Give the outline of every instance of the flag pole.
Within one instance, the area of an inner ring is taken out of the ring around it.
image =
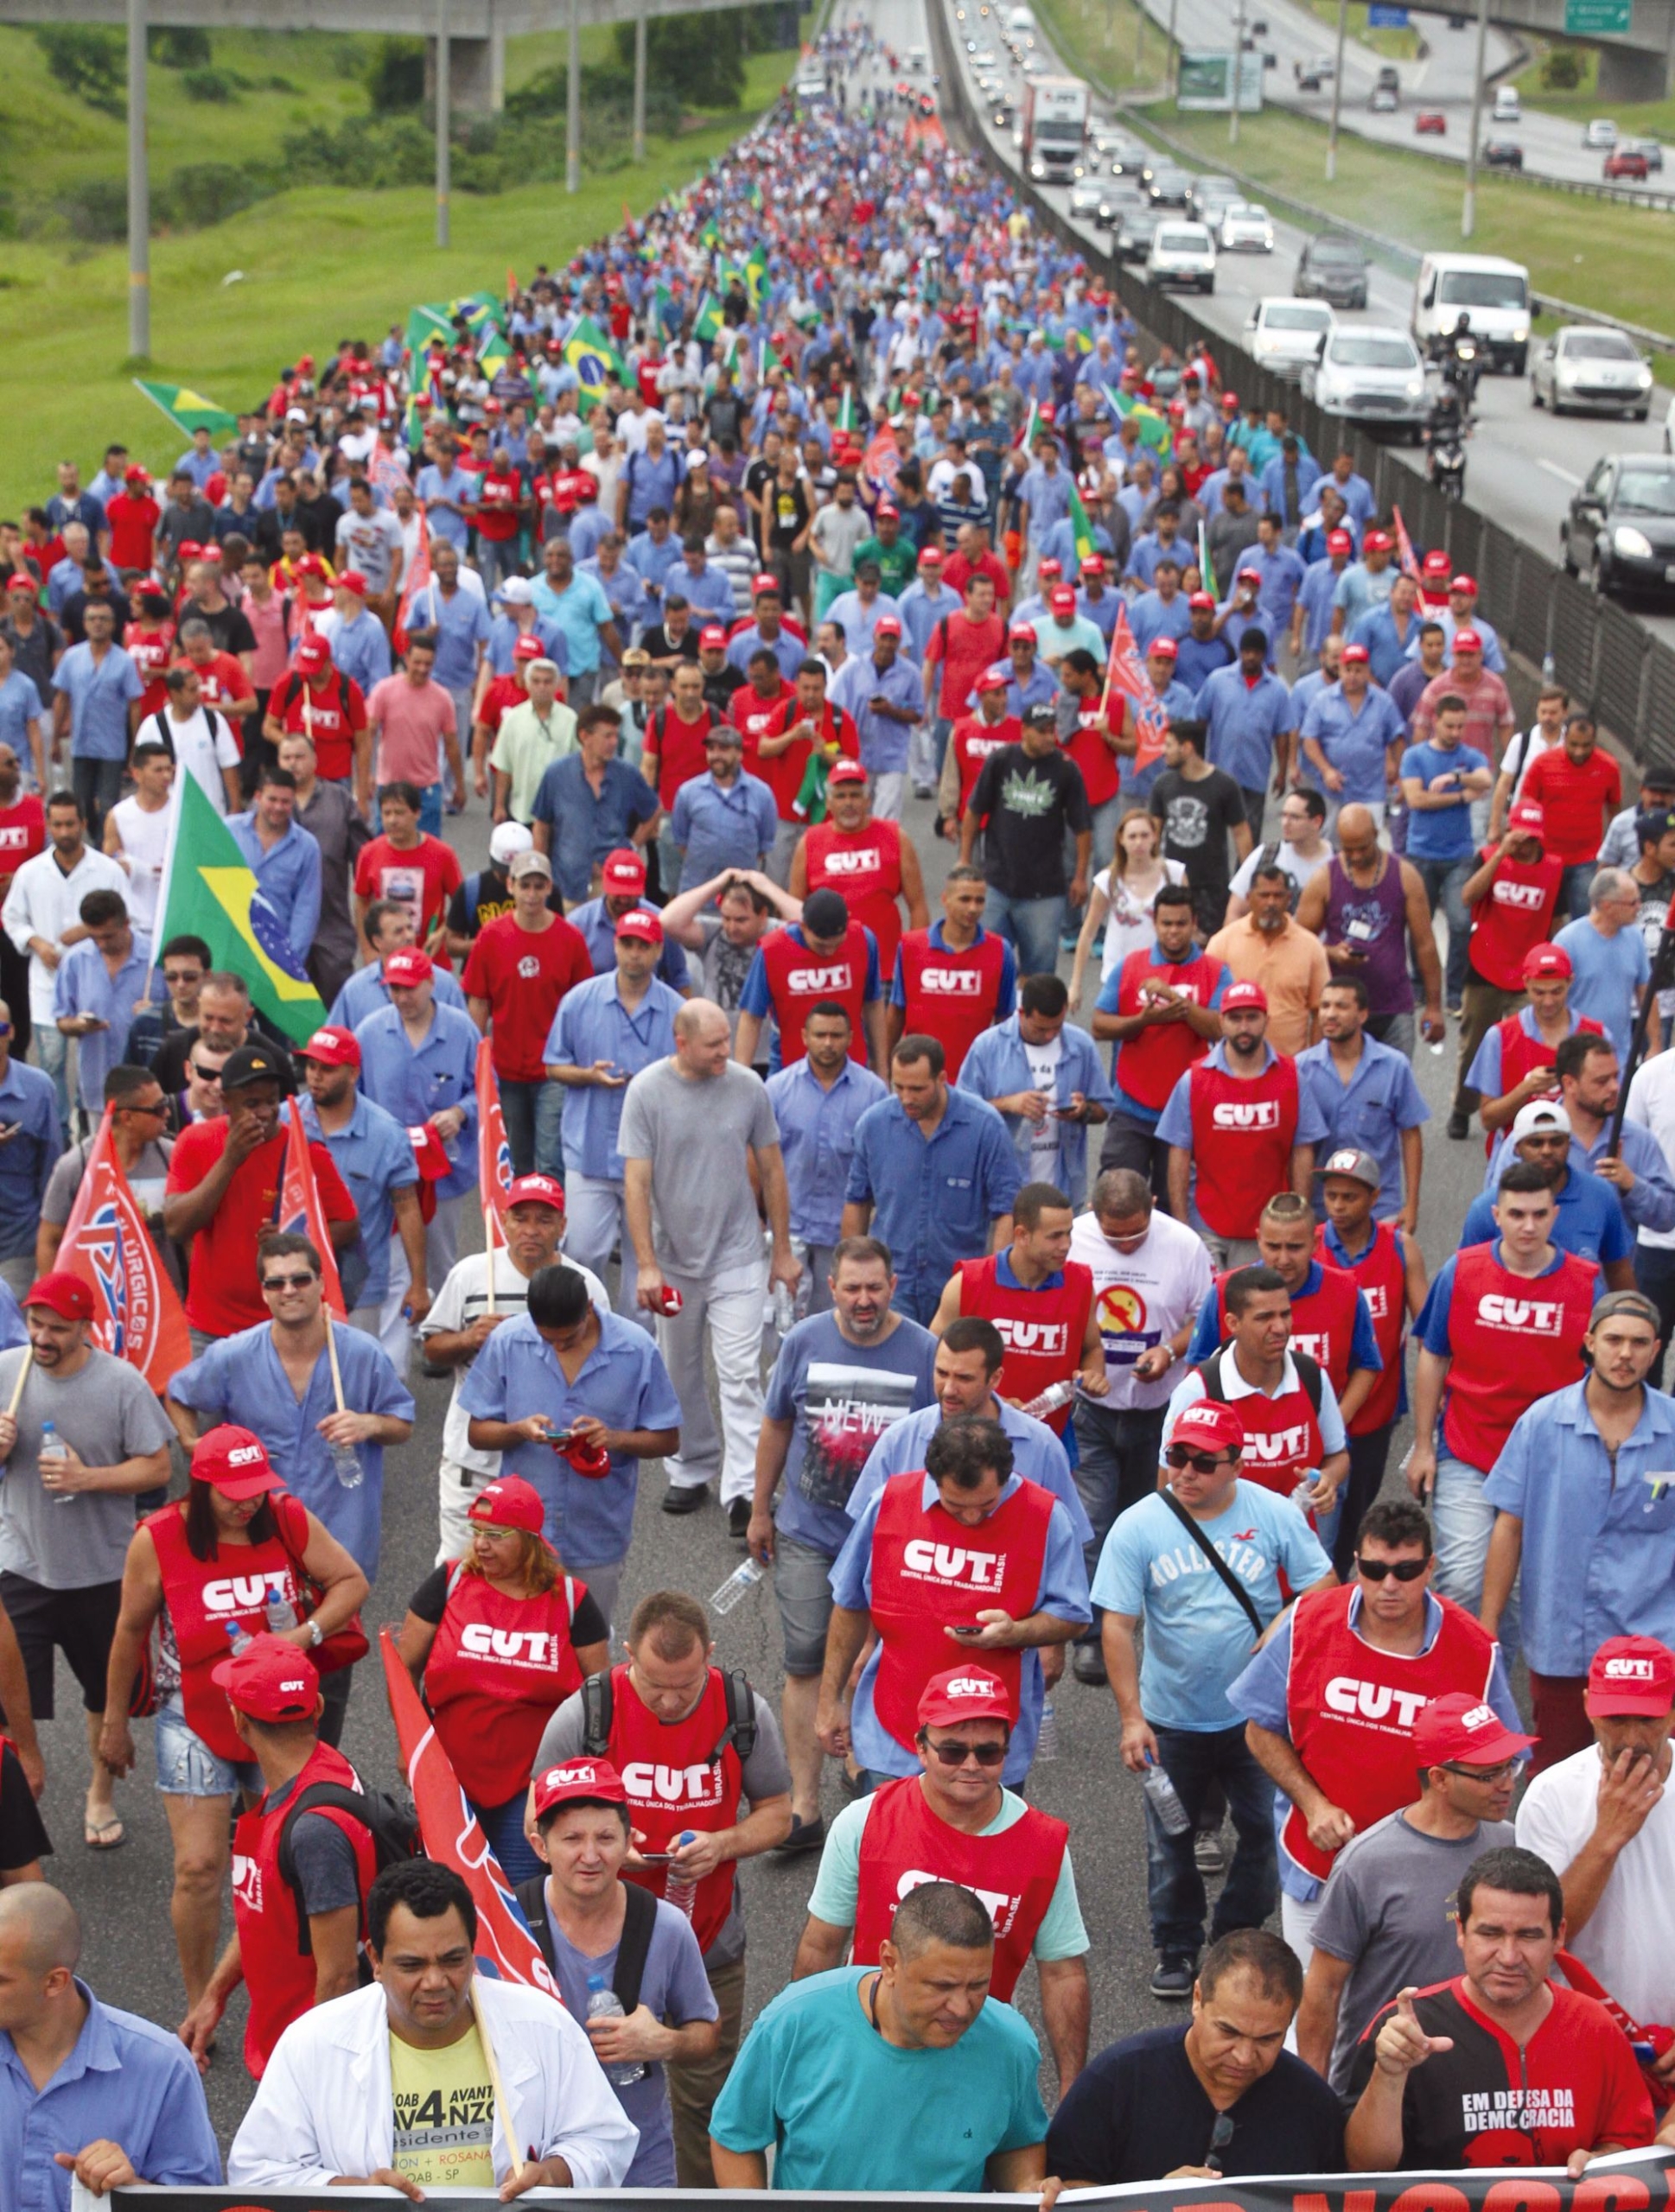
[[[328,1304],[323,1307],[327,1327],[328,1355],[336,1411],[341,1414],[347,1410],[346,1402],[335,1339],[334,1319]]]
[[[486,1269],[486,1310],[491,1317],[496,1314],[494,1270],[496,1246],[495,1217],[492,1199],[486,1197],[483,1204]]]
[[[33,1347],[25,1346],[24,1355],[7,1409],[8,1417],[16,1419],[28,1377],[33,1363]]]
[[[182,769],[177,760],[175,778],[171,786],[164,853],[153,918],[157,923],[167,914],[180,831],[182,791]],[[141,996],[142,1006],[150,1001],[159,955],[157,950],[162,931],[155,925],[150,932],[150,955]]]
[[[525,2164],[518,2149],[511,2104],[505,2088],[498,2056],[481,2004],[479,2000],[474,2006],[481,2040],[487,2063],[513,2178],[521,2181]]]

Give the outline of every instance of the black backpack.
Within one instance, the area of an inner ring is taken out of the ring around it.
[[[312,1948],[309,1918],[296,1865],[293,1838],[297,1820],[309,1812],[327,1809],[346,1812],[369,1831],[374,1847],[376,1872],[418,1854],[419,1834],[415,1814],[388,1794],[377,1789],[356,1790],[339,1783],[324,1781],[308,1785],[285,1810],[277,1856],[278,1873],[291,1891],[296,1910],[299,1955],[311,1955]]]
[[[742,1763],[748,1761],[755,1747],[757,1732],[753,1691],[743,1672],[732,1669],[723,1675],[728,1722],[705,1762],[716,1763],[731,1744]],[[587,1678],[583,1684],[583,1755],[596,1759],[608,1758],[613,1700],[612,1672],[608,1669]]]
[[[657,1899],[650,1891],[632,1882],[624,1882],[625,1917],[612,1978],[613,1987],[627,2016],[633,2013],[639,2003],[642,1977],[656,1922]],[[552,1931],[545,1901],[545,1874],[541,1872],[517,1884],[515,1894],[531,1931],[556,1980],[558,1970]]]
[[[1321,1409],[1323,1395],[1322,1370],[1311,1356],[1293,1349],[1290,1355],[1296,1369],[1299,1380],[1317,1416]],[[1199,1367],[1206,1398],[1216,1402],[1228,1402],[1227,1394],[1222,1376],[1221,1363],[1229,1349],[1225,1345]]]

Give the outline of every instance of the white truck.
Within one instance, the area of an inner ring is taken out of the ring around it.
[[[1081,177],[1085,168],[1085,146],[1089,103],[1088,86],[1082,81],[1068,78],[1044,75],[1025,80],[1020,141],[1026,175],[1035,182],[1067,184]]]

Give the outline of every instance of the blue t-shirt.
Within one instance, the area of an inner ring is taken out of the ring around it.
[[[1633,926],[1619,929],[1614,937],[1605,937],[1588,917],[1569,923],[1553,940],[1570,957],[1574,972],[1569,1000],[1572,1014],[1598,1020],[1615,1047],[1621,1062],[1627,1060],[1638,995],[1650,977],[1650,960],[1642,930]]]
[[[1407,856],[1415,861],[1468,859],[1475,852],[1469,800],[1463,798],[1459,805],[1433,810],[1411,809],[1408,814]],[[1447,750],[1428,742],[1410,746],[1402,756],[1399,771],[1402,779],[1417,779],[1427,791],[1436,778],[1448,772],[1465,773],[1490,766],[1485,754],[1462,743]]]
[[[784,1339],[766,1389],[765,1410],[768,1418],[793,1422],[775,1519],[781,1534],[837,1559],[852,1526],[844,1509],[867,1459],[883,1432],[903,1416],[933,1404],[936,1341],[928,1330],[903,1316],[889,1336],[875,1344],[857,1344],[844,1338],[829,1311],[799,1323]]]
[[[1615,1191],[1600,1177],[1570,1167],[1565,1186],[1557,1195],[1557,1211],[1551,1239],[1558,1249],[1602,1266],[1633,1255],[1635,1245]],[[1493,1217],[1494,1193],[1486,1190],[1473,1201],[1459,1232],[1458,1249],[1493,1240],[1499,1234]]]

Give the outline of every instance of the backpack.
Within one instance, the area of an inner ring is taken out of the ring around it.
[[[308,1785],[285,1810],[277,1856],[278,1874],[291,1890],[298,1921],[298,1953],[310,1955],[312,1946],[309,1919],[296,1865],[293,1837],[296,1821],[305,1814],[320,1808],[345,1811],[366,1828],[373,1841],[376,1872],[419,1854],[419,1831],[415,1814],[386,1793],[377,1789],[355,1790],[338,1783],[322,1781]]]
[[[708,1757],[709,1763],[717,1760],[730,1743],[742,1763],[748,1761],[755,1748],[757,1732],[753,1691],[742,1671],[730,1670],[723,1675],[728,1723]],[[595,1759],[608,1758],[614,1694],[610,1670],[586,1678],[582,1688],[584,1755]]]
[[[1312,1357],[1293,1350],[1290,1355],[1302,1388],[1316,1415],[1320,1413],[1323,1397],[1323,1380],[1321,1368]],[[1222,1379],[1221,1363],[1227,1347],[1224,1347],[1201,1365],[1199,1371],[1203,1382],[1205,1397],[1215,1402],[1228,1402],[1227,1393]]]
[[[624,1882],[625,1917],[611,1984],[626,2015],[633,2014],[639,2003],[643,1973],[655,1927],[657,1900],[652,1892],[634,1883]],[[515,1893],[527,1924],[556,1980],[558,1970],[552,1931],[545,1898],[546,1876],[544,1872],[518,1883]]]
[[[1252,870],[1252,882],[1256,874],[1264,868],[1279,864],[1287,876],[1290,887],[1289,910],[1294,916],[1300,902],[1301,887],[1278,861],[1282,848],[1277,842],[1266,842],[1258,848],[1255,855]]]

